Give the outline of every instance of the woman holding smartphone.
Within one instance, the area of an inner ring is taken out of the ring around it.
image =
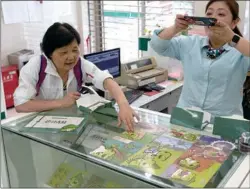
[[[184,71],[184,84],[180,98],[177,106],[185,108],[197,107],[212,114],[214,116],[218,116],[243,115],[242,108],[242,88],[250,65],[249,60],[249,51],[245,50],[249,46],[249,42],[243,38],[237,26],[239,22],[239,4],[234,0],[210,0],[207,5],[205,12],[207,17],[216,18],[217,22],[215,26],[205,27],[206,37],[196,35],[190,36],[181,36],[175,37],[176,34],[187,29],[192,22],[185,20],[183,15],[177,15],[176,20],[174,25],[168,28],[161,30],[156,30],[153,35],[150,43],[152,48],[158,53],[162,55],[178,59],[182,62]]]

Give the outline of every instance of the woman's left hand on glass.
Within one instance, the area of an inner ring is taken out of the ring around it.
[[[135,120],[134,122],[134,118],[135,116],[138,121],[139,119],[139,117],[135,112],[130,106],[128,102],[121,104],[119,104],[118,124],[118,126],[121,126],[123,122],[126,126],[126,128],[129,132],[133,132],[134,130]]]

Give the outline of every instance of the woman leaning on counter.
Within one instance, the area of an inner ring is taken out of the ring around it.
[[[250,54],[249,49],[250,42],[243,38],[237,26],[240,20],[239,15],[239,4],[234,0],[210,0],[206,7],[205,13],[207,17],[212,17],[218,20],[215,26],[209,27],[205,27],[206,37],[196,35],[190,36],[179,36],[175,37],[176,34],[188,28],[192,21],[184,21],[184,15],[177,15],[174,26],[160,30],[156,30],[153,35],[150,43],[152,48],[158,53],[162,55],[178,59],[182,62],[184,71],[184,84],[180,98],[177,106],[185,108],[197,107],[212,114],[214,116],[229,116],[234,114],[239,115],[243,115],[242,106],[242,88],[250,66],[249,58]]]
[[[118,84],[113,80],[111,75],[99,69],[92,63],[82,58],[79,51],[79,45],[81,41],[79,33],[70,25],[66,23],[53,23],[47,30],[43,38],[41,47],[43,52],[42,56],[33,56],[30,60],[20,71],[19,84],[14,94],[14,99],[15,107],[17,112],[37,112],[72,106],[80,96],[80,92],[77,92],[77,88],[81,87],[84,82],[91,82],[98,88],[102,90],[107,89],[115,99],[119,107],[119,113],[118,117],[119,125],[124,122],[130,132],[133,130],[134,119],[133,116],[137,116],[129,104]]]

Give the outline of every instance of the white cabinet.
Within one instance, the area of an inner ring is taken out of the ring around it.
[[[176,107],[177,104],[181,93],[182,87],[180,87],[176,89],[154,100],[140,107],[146,109],[160,112],[165,113],[171,114],[173,108]]]

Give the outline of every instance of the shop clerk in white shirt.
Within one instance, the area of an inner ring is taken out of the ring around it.
[[[82,81],[85,82],[92,82],[96,88],[103,90],[106,89],[110,92],[116,101],[119,107],[119,118],[118,123],[120,126],[123,121],[129,131],[133,131],[134,116],[138,117],[130,106],[124,94],[117,83],[113,80],[111,75],[98,69],[95,65],[81,57],[79,52],[80,36],[78,32],[70,25],[66,23],[55,23],[50,26],[44,35],[41,48],[44,56],[47,60],[47,66],[45,70],[46,76],[41,85],[38,95],[37,94],[36,86],[39,78],[39,74],[41,63],[41,56],[32,57],[28,63],[22,68],[20,72],[19,85],[14,94],[14,99],[15,107],[17,112],[37,112],[72,106],[80,96],[80,94],[77,90],[77,79],[74,74],[73,68],[77,63],[80,57],[81,61]]]

